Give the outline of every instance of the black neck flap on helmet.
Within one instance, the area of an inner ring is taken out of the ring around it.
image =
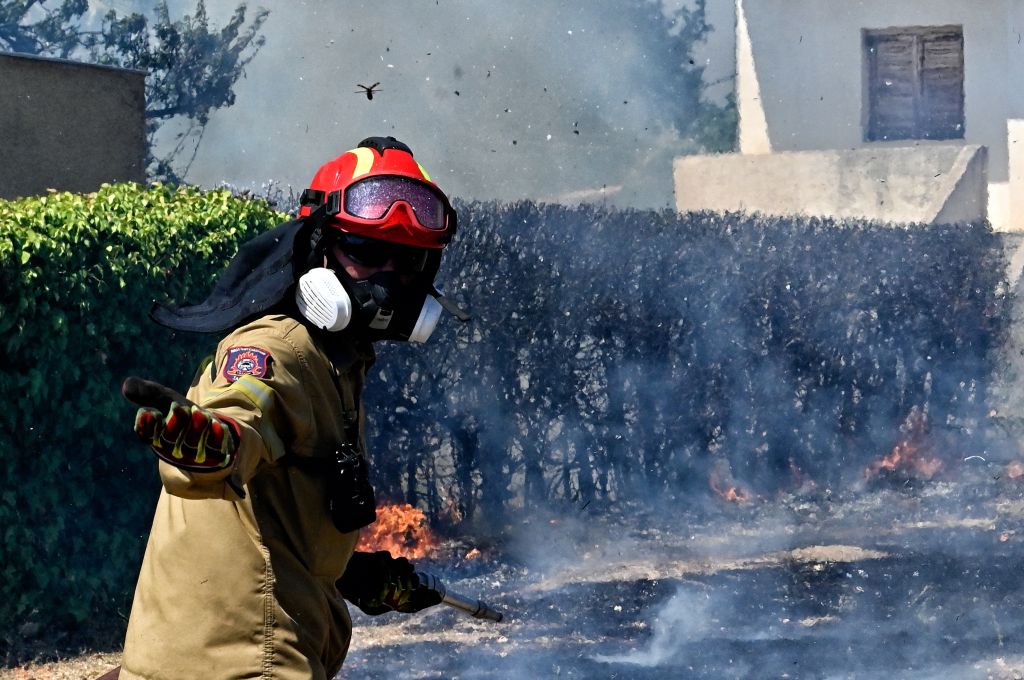
[[[319,219],[306,218],[288,221],[244,243],[218,278],[216,285],[204,302],[189,306],[168,306],[156,304],[150,312],[150,317],[159,324],[175,330],[203,333],[221,332],[237,326],[249,319],[264,313],[288,298],[299,275],[308,269],[312,255],[311,232]]]

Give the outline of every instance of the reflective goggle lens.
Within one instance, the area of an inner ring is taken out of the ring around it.
[[[430,250],[399,245],[383,241],[347,234],[341,234],[337,242],[342,251],[357,264],[368,267],[377,268],[385,266],[388,262],[394,262],[395,269],[400,272],[415,273],[422,272],[426,266]]]
[[[406,177],[384,176],[370,177],[355,183],[345,190],[344,209],[346,213],[355,217],[374,220],[382,218],[396,201],[405,201],[412,207],[417,219],[424,228],[441,231],[446,225],[446,203],[437,191],[428,185]]]

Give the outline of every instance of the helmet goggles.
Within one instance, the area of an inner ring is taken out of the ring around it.
[[[450,206],[443,194],[428,184],[411,178],[395,175],[376,175],[359,180],[344,189],[342,205],[345,214],[352,217],[373,221],[384,221],[388,219],[388,214],[397,202],[403,201],[411,207],[416,221],[425,229],[440,231],[447,227]]]
[[[408,147],[392,138],[368,138],[357,147],[324,164],[316,173],[309,187],[300,196],[299,218],[314,216],[330,229],[388,242],[437,250],[444,248],[457,231],[457,214],[447,197],[414,158]]]

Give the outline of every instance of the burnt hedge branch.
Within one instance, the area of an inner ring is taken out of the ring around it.
[[[985,225],[892,225],[816,219],[781,219],[747,215],[687,214],[554,205],[473,203],[462,206],[464,229],[448,252],[443,273],[448,292],[474,311],[475,320],[463,327],[447,321],[427,346],[389,346],[376,371],[382,380],[371,388],[376,449],[397,460],[379,482],[393,498],[429,499],[434,515],[473,513],[499,522],[507,511],[542,500],[588,501],[708,490],[711,474],[725,475],[758,495],[794,487],[809,479],[823,485],[852,483],[870,461],[888,452],[901,436],[900,428],[912,410],[922,410],[953,453],[979,449],[988,386],[1006,327],[1005,260],[997,238]],[[399,389],[405,406],[399,415],[391,408]],[[416,381],[404,381],[411,365]]]

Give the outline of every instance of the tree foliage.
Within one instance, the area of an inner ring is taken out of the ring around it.
[[[695,140],[705,152],[731,151],[735,146],[738,120],[734,99],[730,95],[722,104],[706,99],[705,66],[696,56],[697,49],[715,27],[707,21],[706,0],[695,0],[668,11],[661,0],[631,0],[621,5],[624,16],[644,38],[645,59],[662,64],[664,68],[653,68],[637,75],[647,92],[655,93],[666,111],[673,111],[672,124],[680,135]],[[667,79],[662,76],[667,73],[675,75]]]
[[[111,9],[92,27],[85,24],[90,7],[89,0],[64,0],[59,3],[48,0],[0,0],[0,49],[29,54],[87,60],[97,63],[146,71],[147,135],[151,155],[158,130],[171,120],[180,122],[171,150],[162,157],[149,157],[148,174],[155,179],[176,180],[186,172],[212,111],[234,104],[234,86],[265,41],[259,32],[269,13],[261,9],[250,15],[245,4],[238,5],[229,21],[223,27],[210,26],[204,0],[197,0],[195,12],[176,20],[171,19],[166,0],[158,2],[152,17],[137,13],[122,15]],[[194,141],[190,157],[181,164],[189,141]]]

